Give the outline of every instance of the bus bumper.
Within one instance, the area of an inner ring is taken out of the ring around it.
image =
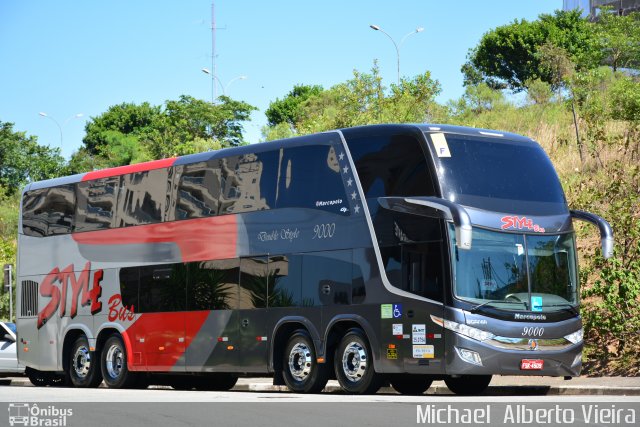
[[[583,346],[582,342],[561,350],[555,351],[548,350],[540,351],[526,351],[506,350],[453,333],[448,333],[447,337],[453,345],[446,345],[450,349],[446,354],[445,372],[449,375],[511,375],[534,376],[579,376],[582,365],[581,359]]]

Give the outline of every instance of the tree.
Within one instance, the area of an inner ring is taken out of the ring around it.
[[[75,172],[101,167],[119,166],[149,160],[186,154],[244,144],[242,122],[249,120],[251,112],[256,108],[244,102],[234,100],[225,96],[218,97],[220,103],[214,104],[184,95],[177,100],[168,100],[163,107],[153,106],[146,102],[139,105],[130,103],[125,103],[110,107],[106,113],[94,118],[87,124],[84,145],[70,160],[71,169]]]
[[[318,85],[295,85],[293,89],[281,100],[279,98],[270,103],[269,107],[265,112],[269,126],[273,127],[281,123],[286,123],[293,127],[295,123],[299,121],[301,108],[301,104],[311,97],[319,95],[323,90],[322,86]]]
[[[541,69],[538,49],[546,43],[550,43],[565,50],[580,70],[594,67],[600,62],[602,55],[597,39],[594,24],[581,17],[579,11],[557,11],[552,15],[540,15],[538,20],[531,22],[525,20],[515,21],[511,24],[498,27],[485,34],[478,45],[470,51],[467,57],[467,63],[463,65],[462,71],[465,75],[465,85],[473,84],[481,80],[494,88],[509,88],[516,91],[520,91],[526,88],[526,82],[539,79],[551,85],[553,76],[549,70]]]
[[[27,136],[25,132],[15,132],[13,128],[14,124],[0,121],[0,185],[4,186],[9,195],[19,191],[28,182],[52,178],[64,174],[65,170],[64,159],[59,153],[59,149],[42,146],[37,143],[37,138],[33,136]]]
[[[640,13],[634,13],[624,16],[620,16],[605,9],[600,14],[597,21],[597,36],[603,50],[604,56],[604,63],[612,67],[615,72],[618,68],[631,67],[638,67],[640,64]]]

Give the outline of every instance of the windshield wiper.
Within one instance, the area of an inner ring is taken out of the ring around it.
[[[525,301],[507,300],[489,300],[477,305],[470,309],[470,312],[473,313],[477,312],[481,307],[491,304],[496,303],[523,304],[526,310],[527,308],[527,304]]]
[[[578,311],[574,306],[569,303],[563,303],[559,304],[545,304],[544,307],[563,307],[563,311],[564,310],[568,311],[576,315],[580,315]]]

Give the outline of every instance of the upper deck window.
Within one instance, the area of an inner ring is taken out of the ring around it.
[[[432,133],[430,142],[435,154],[437,148],[434,144],[446,144],[446,150],[433,156],[437,169],[443,197],[462,205],[498,212],[514,212],[543,215],[566,214],[567,210],[565,197],[556,173],[551,162],[541,147],[533,141],[514,141],[501,138],[473,136],[453,134],[439,134],[438,141],[434,141]]]

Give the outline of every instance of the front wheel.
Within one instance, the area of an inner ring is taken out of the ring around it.
[[[326,365],[317,363],[314,345],[308,333],[302,330],[297,330],[290,338],[285,349],[283,363],[283,375],[285,383],[290,390],[297,393],[318,393],[324,388],[328,380],[327,369]]]
[[[421,395],[428,390],[432,383],[432,379],[424,375],[399,374],[390,376],[389,381],[394,389],[401,394],[406,395]]]
[[[89,388],[98,387],[102,380],[102,376],[96,354],[90,350],[88,339],[83,335],[76,339],[71,349],[68,372],[69,378],[74,387]]]
[[[101,356],[101,369],[105,384],[110,388],[130,388],[135,386],[138,378],[135,373],[129,371],[127,365],[127,360],[126,351],[121,335],[117,334],[109,337],[104,344]]]
[[[375,372],[373,364],[373,355],[364,332],[359,329],[355,328],[348,331],[339,343],[334,360],[334,365],[337,379],[340,385],[345,392],[353,394],[373,394],[377,392],[382,384],[381,376]]]
[[[490,375],[463,375],[459,377],[449,377],[444,380],[448,388],[457,395],[476,395],[485,391],[493,377]]]

